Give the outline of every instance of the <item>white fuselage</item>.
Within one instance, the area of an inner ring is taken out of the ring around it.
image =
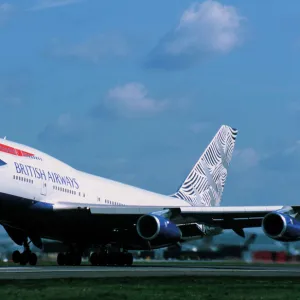
[[[0,159],[4,162],[0,167],[0,192],[33,200],[54,203],[59,201],[84,203],[106,205],[156,206],[165,205],[169,207],[180,206],[191,206],[188,203],[180,199],[162,195],[124,184],[89,174],[75,169],[59,160],[33,148],[6,140],[0,139]]]

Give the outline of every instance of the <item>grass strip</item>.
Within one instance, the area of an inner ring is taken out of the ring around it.
[[[200,277],[183,277],[179,278],[169,277],[163,278],[110,278],[88,279],[52,279],[42,280],[0,281],[0,299],[12,300],[17,299],[32,299],[36,300],[41,299],[45,300],[52,299],[61,300],[65,299],[88,300],[98,299],[105,300],[125,299],[136,300],[146,299],[150,300],[187,299],[191,300],[196,299],[226,299],[230,300],[241,299],[300,299],[300,291],[299,287],[300,279],[296,278],[246,278],[210,277],[206,278]]]

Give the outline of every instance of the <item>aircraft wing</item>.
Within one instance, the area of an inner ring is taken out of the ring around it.
[[[89,204],[79,203],[59,202],[53,205],[54,211],[79,211],[86,211],[85,212],[95,216],[118,216],[122,219],[127,219],[128,222],[135,222],[141,216],[149,214],[164,216],[165,217],[177,225],[182,225],[194,223],[205,224],[205,225],[219,227],[223,229],[234,229],[252,227],[260,227],[263,217],[270,212],[286,209],[293,209],[296,207],[291,207],[287,208],[283,206],[256,206],[212,207],[194,207],[188,206],[178,207],[152,206],[113,206]]]

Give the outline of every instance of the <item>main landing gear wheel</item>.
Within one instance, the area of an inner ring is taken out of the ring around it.
[[[57,256],[57,264],[61,266],[65,265],[70,266],[77,266],[81,265],[82,260],[82,256],[81,255],[77,253],[73,253],[69,252],[70,253],[59,253]]]
[[[133,263],[133,257],[131,253],[120,252],[104,253],[99,253],[93,252],[90,257],[90,263],[94,266],[131,266]]]
[[[29,256],[29,263],[31,266],[35,266],[37,263],[37,255],[34,253],[30,253]]]
[[[26,251],[26,250],[22,253],[21,253],[18,251],[14,251],[12,255],[12,259],[14,263],[18,263],[21,265],[26,265],[28,262],[31,266],[35,266],[37,263],[37,258],[36,254],[31,252],[32,251]]]
[[[13,252],[12,255],[12,259],[14,263],[20,263],[21,257],[21,253],[17,250]]]

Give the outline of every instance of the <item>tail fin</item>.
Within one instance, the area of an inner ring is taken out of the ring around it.
[[[193,206],[219,206],[221,201],[222,194],[227,176],[227,170],[232,157],[233,149],[234,151],[235,142],[238,131],[235,129],[225,125],[223,125],[219,130],[200,158],[176,193],[170,196],[183,199]]]

